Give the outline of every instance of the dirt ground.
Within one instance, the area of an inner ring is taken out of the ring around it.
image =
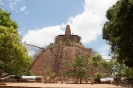
[[[118,85],[118,86],[111,84],[92,84],[94,85],[88,84],[51,84],[37,83],[4,83],[7,85],[0,85],[1,86],[12,86],[17,87],[17,86],[21,87],[19,86],[24,87],[34,87],[47,88],[122,88],[120,87],[125,88],[129,87],[127,88],[133,88],[133,87],[130,87],[130,85],[128,86],[123,87]]]

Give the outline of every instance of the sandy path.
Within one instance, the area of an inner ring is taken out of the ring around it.
[[[60,87],[65,88],[69,88],[67,87],[72,88],[120,88],[120,86],[117,86],[109,84],[93,84],[95,85],[87,84],[50,84],[36,83],[6,83],[7,85],[5,86],[17,86],[30,87],[43,87],[41,88],[49,87],[60,88],[58,87],[62,88]]]

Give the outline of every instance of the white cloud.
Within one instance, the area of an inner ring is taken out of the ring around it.
[[[74,17],[70,17],[68,23],[69,24],[71,25],[71,28],[74,33],[80,35],[82,38],[82,42],[84,43],[88,43],[92,41],[97,39],[97,38],[102,32],[102,28],[101,24],[106,21],[105,14],[106,14],[106,10],[110,7],[108,6],[112,6],[117,0],[101,0],[103,1],[99,0],[85,0],[84,8],[84,12],[82,14],[78,14],[78,15]]]
[[[111,57],[107,54],[109,54],[110,46],[109,45],[105,45],[101,47],[98,49],[98,51],[100,54],[101,55],[102,55],[104,59],[111,59]]]
[[[17,2],[23,1],[21,0],[14,0]]]
[[[74,17],[69,18],[69,20],[67,24],[69,24],[71,28],[73,33],[78,35],[81,36],[83,44],[84,43],[88,43],[94,40],[96,40],[96,39],[101,33],[101,28],[100,24],[102,19],[100,17],[98,14],[94,14],[89,12],[85,12],[83,13],[78,15]]]
[[[13,6],[17,5],[17,2],[10,2],[9,7],[11,8],[9,9],[15,10],[15,7]]]
[[[24,6],[20,8],[20,11],[24,11],[26,8],[26,6]]]
[[[22,41],[27,43],[30,44],[34,44],[40,46],[45,46],[49,44],[50,42],[54,42],[55,35],[56,36],[59,34],[63,34],[63,31],[60,29],[64,27],[64,25],[63,23],[60,27],[60,25],[47,27],[42,29],[33,30],[29,30],[27,34],[24,36]]]
[[[101,26],[98,24],[102,21],[100,20],[101,18],[96,14],[94,14],[89,12],[85,12],[83,13],[78,15],[74,17],[70,17],[68,23],[66,24],[69,24],[71,28],[73,33],[78,35],[82,37],[82,42],[85,43],[91,42],[92,40],[96,40],[96,39],[101,33]]]
[[[23,3],[23,0],[8,0],[9,2],[9,6],[11,10],[15,10],[16,8],[15,9],[16,5],[20,2]]]
[[[29,56],[33,58],[33,56],[37,53],[31,50],[29,50],[28,53]]]
[[[25,41],[29,43],[33,43],[38,44],[42,46],[44,46],[48,44],[54,40],[55,36],[59,35],[60,34],[65,34],[63,33],[65,32],[60,29],[65,28],[66,25],[69,24],[72,32],[73,33],[76,35],[77,35],[81,36],[82,40],[82,43],[88,43],[96,40],[99,35],[101,35],[102,31],[102,26],[101,24],[106,21],[105,14],[106,14],[106,10],[111,6],[116,3],[117,0],[85,0],[84,8],[84,12],[68,19],[68,22],[60,25],[51,26],[49,27],[45,27],[41,29],[35,30],[31,30],[23,37],[23,41]]]

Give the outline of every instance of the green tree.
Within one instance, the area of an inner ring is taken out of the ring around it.
[[[76,56],[73,62],[68,62],[66,63],[69,68],[70,66],[70,69],[67,73],[68,76],[76,77],[77,81],[76,79],[77,83],[79,79],[81,84],[82,81],[82,78],[86,78],[87,81],[88,77],[87,73],[88,69],[88,62],[90,55],[90,54],[85,55],[81,55],[79,52],[77,55],[76,53]]]
[[[133,68],[127,67],[125,67],[124,72],[125,72],[125,76],[128,78],[133,78]]]
[[[90,66],[96,67],[100,66],[100,63],[102,59],[101,55],[97,54],[93,55],[89,61]]]
[[[133,21],[133,0],[118,0],[116,4],[109,8],[106,13],[106,18],[109,20],[104,24],[103,31],[103,39],[107,40],[107,42],[111,47],[111,52],[112,52],[114,56],[116,56],[117,61],[122,62],[123,62],[123,59],[125,64],[130,67],[133,67],[133,53],[132,55],[133,51],[133,23],[132,25]]]
[[[100,68],[101,67],[101,63],[102,59],[101,55],[97,54],[96,54],[92,56],[91,57],[88,61],[90,71],[91,77],[91,84],[95,83],[94,82],[94,74],[96,74],[94,69],[96,68]]]
[[[125,65],[122,63],[117,62],[115,59],[111,59],[110,61],[104,61],[106,62],[102,63],[104,69],[105,68],[106,71],[108,76],[112,77],[113,76],[114,76],[118,77],[116,76],[121,77],[124,75],[124,71]]]
[[[106,71],[108,76],[116,75],[115,74],[117,66],[117,62],[116,61],[111,59],[112,60],[108,61],[105,60],[101,62],[102,66]]]
[[[133,78],[133,69],[127,66],[125,66],[124,62],[122,63],[117,62],[116,59],[110,59],[110,61],[105,61],[101,63],[103,69],[104,68],[106,71],[108,76],[113,77],[117,77],[115,78],[119,77],[122,77]]]
[[[31,59],[28,55],[27,53],[27,49],[22,45],[21,39],[17,30],[18,26],[16,22],[12,21],[12,19],[10,17],[10,13],[9,13],[5,11],[3,11],[0,7],[0,67],[2,70],[3,68],[5,72],[9,72],[10,74],[14,74],[19,75],[26,74],[29,69],[29,68],[31,64]]]

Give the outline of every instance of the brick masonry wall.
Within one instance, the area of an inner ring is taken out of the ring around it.
[[[79,43],[81,38],[77,35],[58,35],[57,37],[56,35],[55,42],[56,43],[66,42],[68,38],[71,42]]]
[[[30,71],[36,74],[37,75],[42,75],[45,68],[49,68],[53,71],[56,72],[54,71],[58,72],[58,76],[59,75],[63,74],[60,72],[63,72],[69,69],[68,68],[66,65],[66,61],[73,61],[73,58],[74,60],[76,54],[80,52],[82,54],[87,54],[91,52],[91,49],[87,49],[82,46],[74,45],[61,45],[55,44],[51,46],[44,51],[43,52],[36,60],[33,65]]]

